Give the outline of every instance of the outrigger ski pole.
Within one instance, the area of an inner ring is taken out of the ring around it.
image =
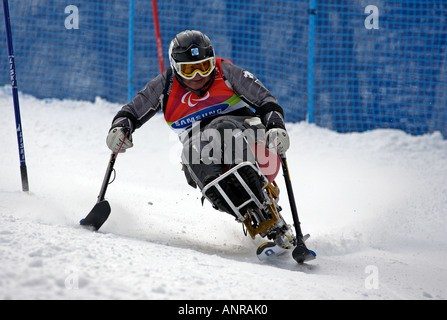
[[[128,130],[117,152],[111,154],[110,158],[106,172],[99,195],[98,196],[98,200],[96,204],[90,212],[85,218],[80,221],[80,225],[85,226],[91,228],[96,231],[103,225],[108,218],[111,212],[111,208],[107,200],[105,200],[105,195],[110,179],[116,159],[123,145],[129,134]]]
[[[305,242],[310,236],[309,235],[303,236],[301,228],[294,196],[293,190],[289,173],[288,168],[287,161],[285,155],[281,156],[282,168],[289,200],[293,218],[294,225],[296,233],[297,241],[296,246],[292,253],[293,258],[300,264],[306,261],[315,259],[316,255],[314,251],[310,250],[306,247]]]

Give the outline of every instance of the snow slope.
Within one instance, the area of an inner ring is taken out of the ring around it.
[[[446,299],[447,269],[447,184],[447,143],[438,133],[417,137],[393,130],[379,130],[363,133],[340,134],[305,123],[288,124],[292,145],[288,155],[303,231],[312,234],[307,245],[318,253],[318,259],[300,267],[289,256],[267,263],[258,261],[254,252],[263,239],[252,240],[243,235],[241,226],[228,215],[213,210],[208,203],[200,205],[200,192],[186,185],[179,163],[180,144],[159,115],[134,134],[135,147],[119,157],[116,164],[117,177],[106,194],[113,210],[110,218],[97,234],[83,229],[77,224],[94,206],[110,155],[104,140],[111,121],[120,106],[97,99],[95,103],[53,100],[40,100],[24,95],[20,96],[25,145],[31,193],[25,194],[21,189],[12,100],[9,87],[0,88],[0,135],[1,139],[0,182],[0,299]],[[286,221],[292,222],[283,180],[281,176],[276,179],[282,191],[282,204]]]

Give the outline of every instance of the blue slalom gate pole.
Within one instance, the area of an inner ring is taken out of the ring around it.
[[[10,77],[12,89],[14,107],[16,124],[17,135],[19,154],[20,162],[20,166],[22,185],[22,189],[25,193],[29,191],[29,186],[27,172],[27,168],[25,158],[25,153],[21,120],[19,103],[17,82],[16,75],[14,54],[12,36],[10,20],[9,7],[8,0],[3,0],[4,18],[5,16],[6,35],[9,55]]]

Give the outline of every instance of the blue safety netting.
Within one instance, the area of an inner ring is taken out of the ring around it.
[[[157,1],[165,64],[168,68],[167,50],[170,41],[177,33],[186,29],[199,29],[211,38],[217,55],[229,59],[258,76],[285,108],[287,121],[308,121],[340,132],[363,131],[378,128],[395,128],[414,134],[420,134],[439,131],[447,137],[447,0],[311,0],[307,1],[235,0]],[[75,29],[74,12],[64,0],[13,0],[10,5],[19,90],[41,98],[93,100],[98,96],[113,102],[125,103],[159,73],[159,67],[151,1],[143,0],[89,0],[69,3],[77,9],[78,24]],[[9,84],[9,70],[5,36],[5,32],[0,32],[0,85]],[[1,8],[0,27],[4,30],[3,12]]]

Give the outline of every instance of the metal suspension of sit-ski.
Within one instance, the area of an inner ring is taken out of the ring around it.
[[[280,213],[280,208],[277,203],[279,198],[279,189],[274,181],[270,184],[267,178],[263,175],[257,163],[243,162],[234,167],[205,186],[202,191],[203,196],[211,202],[213,201],[206,194],[211,188],[215,188],[230,207],[239,222],[243,223],[250,236],[254,238],[258,235],[264,237],[273,238],[275,242],[266,243],[260,246],[257,253],[259,258],[262,260],[275,255],[279,255],[293,248],[292,256],[299,263],[315,259],[316,254],[305,246],[305,241],[310,235],[303,236],[298,217],[292,186],[290,180],[286,159],[281,158],[284,175],[295,228],[296,236],[285,222]],[[236,179],[249,196],[249,199],[244,201],[240,204],[236,205],[224,190],[220,184],[222,181]],[[256,197],[253,191],[244,180],[240,174],[240,170],[249,167],[257,173],[262,183],[264,198],[262,202]],[[255,204],[250,207],[249,204]]]

